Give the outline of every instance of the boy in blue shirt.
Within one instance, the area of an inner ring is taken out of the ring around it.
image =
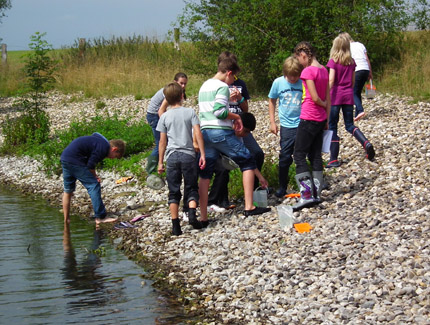
[[[70,210],[71,199],[76,187],[76,180],[79,180],[87,190],[91,199],[94,211],[94,217],[97,224],[116,221],[116,218],[106,217],[107,213],[101,197],[101,191],[100,180],[95,171],[95,166],[105,158],[117,159],[123,157],[125,150],[125,143],[121,140],[112,140],[108,141],[104,136],[98,133],[94,133],[90,136],[83,136],[75,139],[65,148],[61,155],[61,161],[63,172],[64,191],[62,200],[63,206],[64,221],[69,224],[70,220],[69,216]]]
[[[274,193],[278,198],[282,198],[286,193],[288,182],[288,178],[289,168],[293,161],[292,156],[294,149],[296,134],[300,119],[301,105],[303,93],[303,84],[300,75],[303,68],[299,62],[295,57],[291,56],[285,60],[283,67],[283,75],[274,80],[268,96],[269,100],[270,131],[277,136],[278,128],[275,119],[275,110],[277,101],[279,98],[279,104],[278,111],[280,123],[280,143],[281,149],[279,155],[279,189]]]

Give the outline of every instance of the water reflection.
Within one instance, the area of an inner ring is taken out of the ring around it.
[[[79,265],[76,259],[76,255],[71,241],[70,230],[70,224],[64,223],[63,241],[64,259],[64,267],[62,268],[63,276],[66,292],[65,297],[70,298],[75,297],[79,299],[70,301],[68,303],[72,309],[86,307],[95,305],[99,306],[104,305],[110,300],[108,296],[113,294],[105,289],[105,276],[97,270],[101,267],[101,259],[95,252],[100,246],[102,233],[101,230],[94,230],[94,238],[90,249]],[[81,296],[83,291],[85,291],[85,296]],[[116,295],[122,295],[119,291]]]

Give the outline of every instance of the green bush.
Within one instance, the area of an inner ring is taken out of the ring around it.
[[[34,145],[26,150],[25,153],[31,156],[40,158],[47,173],[53,173],[57,174],[61,173],[60,156],[63,150],[76,138],[81,136],[90,135],[95,132],[99,132],[108,139],[122,139],[127,143],[125,156],[138,155],[132,159],[133,163],[144,158],[140,154],[145,151],[153,145],[154,141],[151,127],[144,122],[130,123],[128,119],[121,119],[116,115],[107,117],[95,116],[89,121],[78,121],[72,122],[68,130],[57,132],[51,140],[39,145]],[[111,168],[118,165],[111,163],[106,160],[105,165]]]
[[[21,116],[13,119],[7,116],[5,121],[2,125],[2,130],[5,138],[1,150],[4,153],[12,153],[20,151],[23,147],[36,145],[47,141],[50,131],[50,120],[48,115],[45,111],[46,105],[46,91],[50,89],[55,80],[54,77],[56,62],[49,57],[48,54],[52,47],[43,38],[44,34],[37,33],[31,37],[31,42],[29,46],[31,50],[26,56],[26,61],[24,69],[27,79],[25,88],[30,91],[19,104],[24,110]]]

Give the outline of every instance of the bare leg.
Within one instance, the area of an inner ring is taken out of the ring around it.
[[[199,183],[199,193],[200,201],[199,199],[200,205],[200,214],[201,216],[200,221],[207,221],[208,219],[207,214],[208,196],[208,192],[210,181],[210,179],[206,179],[200,178]],[[252,196],[252,191],[251,194]]]
[[[245,200],[245,210],[251,210],[254,208],[253,203],[253,197],[254,179],[255,175],[254,170],[248,170],[244,171],[242,176],[243,178],[243,184]]]
[[[189,208],[195,208],[193,209],[197,208],[197,202],[193,200],[192,199],[189,203]]]
[[[171,218],[173,219],[177,219],[178,217],[178,215],[179,205],[175,203],[170,203],[169,208],[170,208]]]
[[[73,193],[68,193],[64,192],[63,195],[62,201],[64,218],[64,222],[66,223],[70,223],[70,211],[71,199],[73,195]]]

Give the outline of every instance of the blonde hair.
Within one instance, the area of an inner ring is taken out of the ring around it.
[[[334,60],[337,63],[343,65],[350,65],[354,62],[351,56],[350,47],[350,41],[344,36],[338,35],[333,41],[333,43],[332,47],[330,51],[330,58]]]
[[[344,37],[350,42],[354,42],[354,41],[350,35],[350,34],[346,32],[343,32],[339,34],[339,36],[343,36]]]
[[[303,66],[299,63],[298,59],[293,56],[290,56],[284,61],[282,69],[284,77],[288,76],[292,76],[295,77],[300,76],[302,69],[303,71]]]
[[[125,152],[126,144],[123,140],[119,139],[113,139],[109,141],[110,145],[112,148],[115,147],[117,148],[118,158],[120,158],[124,156]]]

